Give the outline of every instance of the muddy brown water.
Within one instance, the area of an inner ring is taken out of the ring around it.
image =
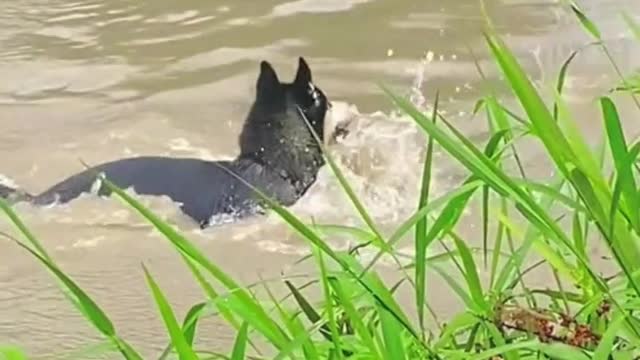
[[[79,160],[92,163],[145,153],[222,159],[236,155],[236,137],[252,97],[259,59],[271,60],[283,80],[292,76],[298,55],[308,58],[316,82],[335,103],[334,119],[355,118],[350,136],[331,149],[359,195],[385,232],[402,222],[415,207],[425,137],[409,120],[395,114],[375,82],[383,82],[412,97],[419,104],[432,101],[436,90],[441,91],[441,108],[465,133],[480,141],[487,138],[484,120],[469,115],[483,86],[469,49],[476,55],[491,85],[499,79],[481,34],[483,23],[479,1],[300,0],[296,1],[112,1],[14,0],[3,4],[0,20],[0,174],[34,192],[83,167]],[[16,209],[63,268],[100,303],[122,334],[147,358],[155,358],[167,340],[142,274],[141,263],[146,264],[170,299],[181,319],[189,305],[202,299],[202,293],[175,252],[149,225],[119,202],[86,196],[68,205],[43,210],[20,204]],[[63,297],[51,275],[15,244],[0,240],[0,344],[18,344],[35,357],[44,358],[93,345],[100,337]],[[243,283],[306,271],[292,266],[309,248],[274,215],[199,231],[167,199],[145,198],[146,203],[186,234],[221,267]],[[553,83],[559,67],[571,51],[589,41],[571,15],[554,1],[536,0],[486,0],[488,13],[535,80],[548,87]],[[582,129],[593,140],[600,135],[600,125],[593,99],[617,80],[605,57],[595,49],[577,58],[567,80],[567,97]],[[623,71],[639,67],[640,54],[619,16],[622,9],[640,15],[636,0],[584,0],[580,3],[599,25]],[[359,219],[327,167],[308,195],[291,209],[304,220],[362,226]],[[434,191],[440,195],[457,186],[466,173],[441,153],[436,157]],[[212,349],[229,349],[234,336],[222,321],[212,317],[203,323],[201,344]],[[429,301],[443,319],[460,308],[439,277],[430,274]],[[538,147],[524,147],[523,156],[531,171],[543,177],[550,174]],[[457,228],[467,241],[477,244],[478,227],[471,218]],[[620,99],[623,114],[636,114],[624,124],[635,134],[638,113],[627,99]],[[3,218],[0,231],[16,233]],[[331,239],[338,248],[348,246],[346,239]],[[411,243],[404,242],[399,249],[411,255]],[[425,65],[421,60],[430,51],[433,60]],[[381,272],[392,272],[392,264],[382,264]],[[412,303],[408,295],[401,301]]]

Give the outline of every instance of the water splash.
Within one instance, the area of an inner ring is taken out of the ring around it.
[[[410,100],[416,107],[420,109],[424,109],[424,105],[426,100],[422,92],[422,87],[424,83],[425,79],[425,73],[429,64],[433,61],[434,55],[433,51],[427,51],[419,62],[411,91]]]

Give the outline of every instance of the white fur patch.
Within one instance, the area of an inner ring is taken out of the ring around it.
[[[102,172],[98,174],[98,175],[92,184],[90,188],[90,193],[94,195],[98,195],[98,193],[102,187],[104,178],[105,178],[105,174]]]

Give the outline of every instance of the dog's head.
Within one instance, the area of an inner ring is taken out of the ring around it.
[[[260,71],[256,84],[256,97],[240,135],[240,158],[250,159],[271,169],[290,181],[302,192],[314,181],[320,167],[324,165],[324,160],[319,142],[328,143],[338,129],[329,129],[325,134],[325,126],[331,122],[325,120],[331,104],[324,92],[313,82],[310,67],[302,57],[298,60],[298,66],[294,80],[289,83],[282,83],[272,66],[266,61],[260,62]],[[312,132],[317,133],[318,141]]]
[[[320,138],[324,139],[324,120],[327,112],[331,105],[328,99],[322,90],[313,83],[311,70],[304,58],[300,57],[298,62],[298,66],[294,80],[289,83],[284,83],[280,81],[274,69],[270,63],[266,61],[260,62],[260,73],[256,85],[256,96],[255,105],[263,111],[267,111],[271,114],[285,114],[292,116],[291,112],[297,112],[299,108],[312,126]],[[263,114],[255,114],[259,116]]]
[[[282,83],[271,64],[265,60],[260,63],[260,71],[256,84],[256,97],[241,134],[240,139],[241,154],[258,160],[267,159],[276,160],[276,155],[293,155],[297,158],[303,153],[309,153],[310,149],[318,151],[319,147],[307,123],[311,126],[321,141],[325,141],[325,137],[329,137],[333,134],[325,134],[325,118],[331,106],[330,102],[322,90],[313,83],[311,70],[304,58],[300,57],[295,77],[291,83]]]

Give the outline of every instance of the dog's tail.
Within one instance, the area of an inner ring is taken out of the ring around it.
[[[22,190],[14,188],[1,184],[0,185],[0,198],[4,199],[12,203],[27,201],[34,199],[32,195],[27,193]]]

